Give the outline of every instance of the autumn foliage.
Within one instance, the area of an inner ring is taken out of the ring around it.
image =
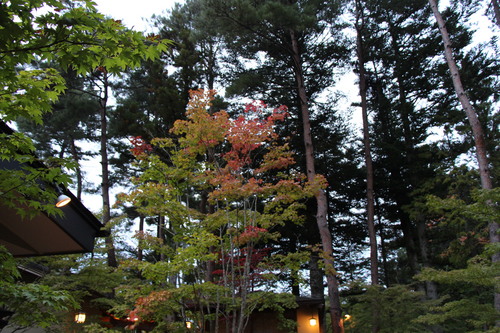
[[[203,302],[219,309],[214,318],[224,317],[233,331],[241,331],[246,322],[247,308],[257,306],[251,299],[254,292],[267,292],[272,284],[274,273],[289,269],[286,265],[273,266],[273,254],[269,242],[279,237],[278,227],[287,223],[301,223],[300,211],[303,207],[303,200],[327,185],[323,177],[318,177],[312,182],[291,168],[295,162],[285,138],[278,136],[276,129],[288,116],[286,107],[271,108],[261,101],[250,102],[241,113],[233,118],[225,111],[213,111],[214,91],[191,91],[191,98],[186,110],[186,119],[176,121],[170,132],[177,136],[174,140],[157,138],[148,143],[139,137],[131,138],[132,152],[137,158],[137,166],[143,170],[142,175],[134,179],[135,189],[130,193],[121,197],[123,201],[138,205],[137,209],[145,215],[163,215],[170,225],[169,236],[158,236],[165,249],[151,248],[162,253],[162,261],[155,263],[140,262],[138,266],[144,276],[151,279],[156,289],[136,299],[135,309],[129,313],[141,319],[163,320],[167,314],[178,318],[189,309],[190,316],[204,316],[202,305],[194,303]],[[188,276],[192,280],[190,288],[184,290],[182,285],[165,284],[165,280],[176,281]],[[205,198],[203,209],[191,206],[192,197]],[[160,157],[156,151],[168,152]],[[147,235],[141,235],[141,240],[147,239]]]

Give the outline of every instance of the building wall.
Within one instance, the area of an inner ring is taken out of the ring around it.
[[[318,316],[318,312],[316,308],[310,308],[304,307],[306,308],[301,308],[297,309],[297,333],[320,333],[320,321]],[[310,320],[312,317],[316,319],[316,326],[310,326]]]

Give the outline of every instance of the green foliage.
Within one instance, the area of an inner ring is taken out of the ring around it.
[[[476,299],[463,299],[455,301],[450,301],[441,306],[436,306],[431,308],[432,312],[419,317],[414,322],[427,325],[439,326],[445,329],[446,332],[499,332],[494,328],[495,320],[498,318],[498,314],[490,304],[484,304],[478,303]],[[492,328],[487,330],[487,327]]]
[[[121,332],[123,331],[111,329],[104,327],[97,323],[93,323],[83,326],[83,332],[88,333],[116,333]]]
[[[437,283],[443,297],[442,303],[432,308],[432,312],[419,318],[418,322],[430,325],[438,325],[450,331],[459,332],[470,332],[493,327],[498,316],[492,304],[492,294],[500,289],[498,278],[500,274],[500,264],[491,262],[491,255],[499,250],[497,243],[488,244],[487,234],[487,226],[492,221],[498,221],[500,217],[500,211],[496,203],[500,200],[500,190],[496,188],[491,190],[474,190],[470,192],[470,197],[454,195],[443,199],[433,196],[428,197],[428,207],[440,216],[439,224],[451,226],[460,226],[462,232],[458,233],[456,241],[450,243],[445,255],[452,259],[456,256],[462,259],[467,258],[466,265],[453,266],[448,269],[437,269],[427,268],[415,277],[420,281],[432,281]],[[479,255],[470,258],[471,251],[466,248],[480,245],[481,250]]]
[[[376,286],[372,286],[362,287],[362,294],[358,296],[350,296],[349,303],[346,307],[346,311],[351,317],[345,323],[346,332],[355,333],[371,332],[373,327],[378,327],[378,332],[385,333],[408,332],[428,332],[427,326],[415,320],[420,316],[426,314],[431,303],[423,300],[423,294],[405,286],[397,285],[389,288],[383,288]]]
[[[8,253],[4,247],[0,247],[0,307],[14,312],[9,321],[10,324],[22,327],[37,326],[45,328],[58,323],[59,319],[57,315],[64,311],[75,308],[77,304],[72,296],[67,291],[58,290],[42,284],[18,282],[20,275],[16,267],[16,263],[12,256]]]
[[[452,284],[468,285],[469,288],[476,287],[495,287],[498,283],[495,278],[500,274],[500,265],[493,265],[487,260],[479,258],[472,258],[465,269],[457,269],[449,271],[445,271],[428,268],[424,268],[421,273],[418,274],[417,279],[421,281],[434,281],[440,284],[447,284],[454,285]]]
[[[17,268],[16,263],[11,254],[2,246],[0,246],[0,281],[3,283],[12,283],[21,276]]]
[[[141,33],[128,30],[118,21],[107,19],[96,11],[93,1],[77,1],[70,6],[64,1],[25,0],[4,2],[0,4],[2,27],[0,34],[0,85],[2,89],[0,96],[0,121],[7,123],[22,117],[40,125],[45,113],[50,112],[53,104],[66,89],[65,81],[54,68],[32,69],[31,62],[52,61],[64,70],[70,69],[79,74],[91,73],[98,68],[110,74],[118,74],[128,68],[139,66],[142,60],[158,58],[160,54],[166,50],[168,43],[154,36],[144,37]],[[22,170],[11,172],[11,168],[0,170],[0,194],[3,202],[12,207],[23,207],[17,211],[24,216],[40,210],[57,215],[57,210],[45,203],[54,201],[55,194],[40,184],[46,182],[67,185],[71,179],[63,175],[61,168],[74,168],[71,164],[59,162],[49,166],[48,170],[34,166],[33,143],[22,134],[11,134],[7,131],[1,134],[0,158],[17,168],[18,164],[22,164]],[[40,10],[45,14],[36,14]],[[24,71],[18,68],[25,67]]]

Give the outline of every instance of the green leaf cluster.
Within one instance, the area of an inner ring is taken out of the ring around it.
[[[63,70],[71,70],[80,75],[91,73],[96,70],[112,74],[119,74],[127,69],[139,66],[142,60],[158,58],[162,52],[166,51],[169,42],[153,36],[144,37],[141,33],[126,29],[119,21],[106,18],[96,10],[94,2],[87,0],[70,2],[55,0],[17,0],[0,3],[0,85],[3,89],[0,93],[0,122],[9,123],[21,117],[38,124],[42,123],[43,115],[52,110],[53,104],[66,89],[66,82],[55,68],[36,69],[37,64],[43,62],[53,63]],[[1,133],[0,159],[11,165],[0,170],[0,196],[5,204],[12,207],[23,207],[17,211],[24,216],[32,215],[41,210],[53,214],[59,213],[50,205],[54,200],[54,194],[42,183],[54,183],[66,185],[70,182],[70,178],[63,175],[62,168],[73,169],[73,165],[59,161],[54,165],[51,160],[48,170],[32,166],[34,147],[33,143],[23,134]],[[22,170],[12,171],[12,165],[17,168],[18,163],[23,165]]]
[[[22,327],[38,326],[44,328],[57,324],[59,320],[58,315],[62,312],[77,307],[77,303],[70,293],[50,287],[44,284],[28,283],[19,282],[20,274],[16,266],[16,262],[4,247],[0,247],[0,307],[13,312],[13,314],[9,321],[11,325]]]

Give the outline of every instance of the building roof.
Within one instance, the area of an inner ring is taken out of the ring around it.
[[[91,252],[94,247],[94,238],[106,235],[101,229],[103,225],[68,189],[59,187],[64,194],[71,198],[71,203],[61,208],[63,214],[59,216],[49,216],[41,211],[33,218],[21,218],[13,208],[8,207],[0,201],[0,245],[4,245],[11,254],[17,257],[34,256]],[[0,169],[13,169],[22,167],[19,163],[2,160],[0,164]],[[12,134],[12,130],[0,121],[0,133]]]

